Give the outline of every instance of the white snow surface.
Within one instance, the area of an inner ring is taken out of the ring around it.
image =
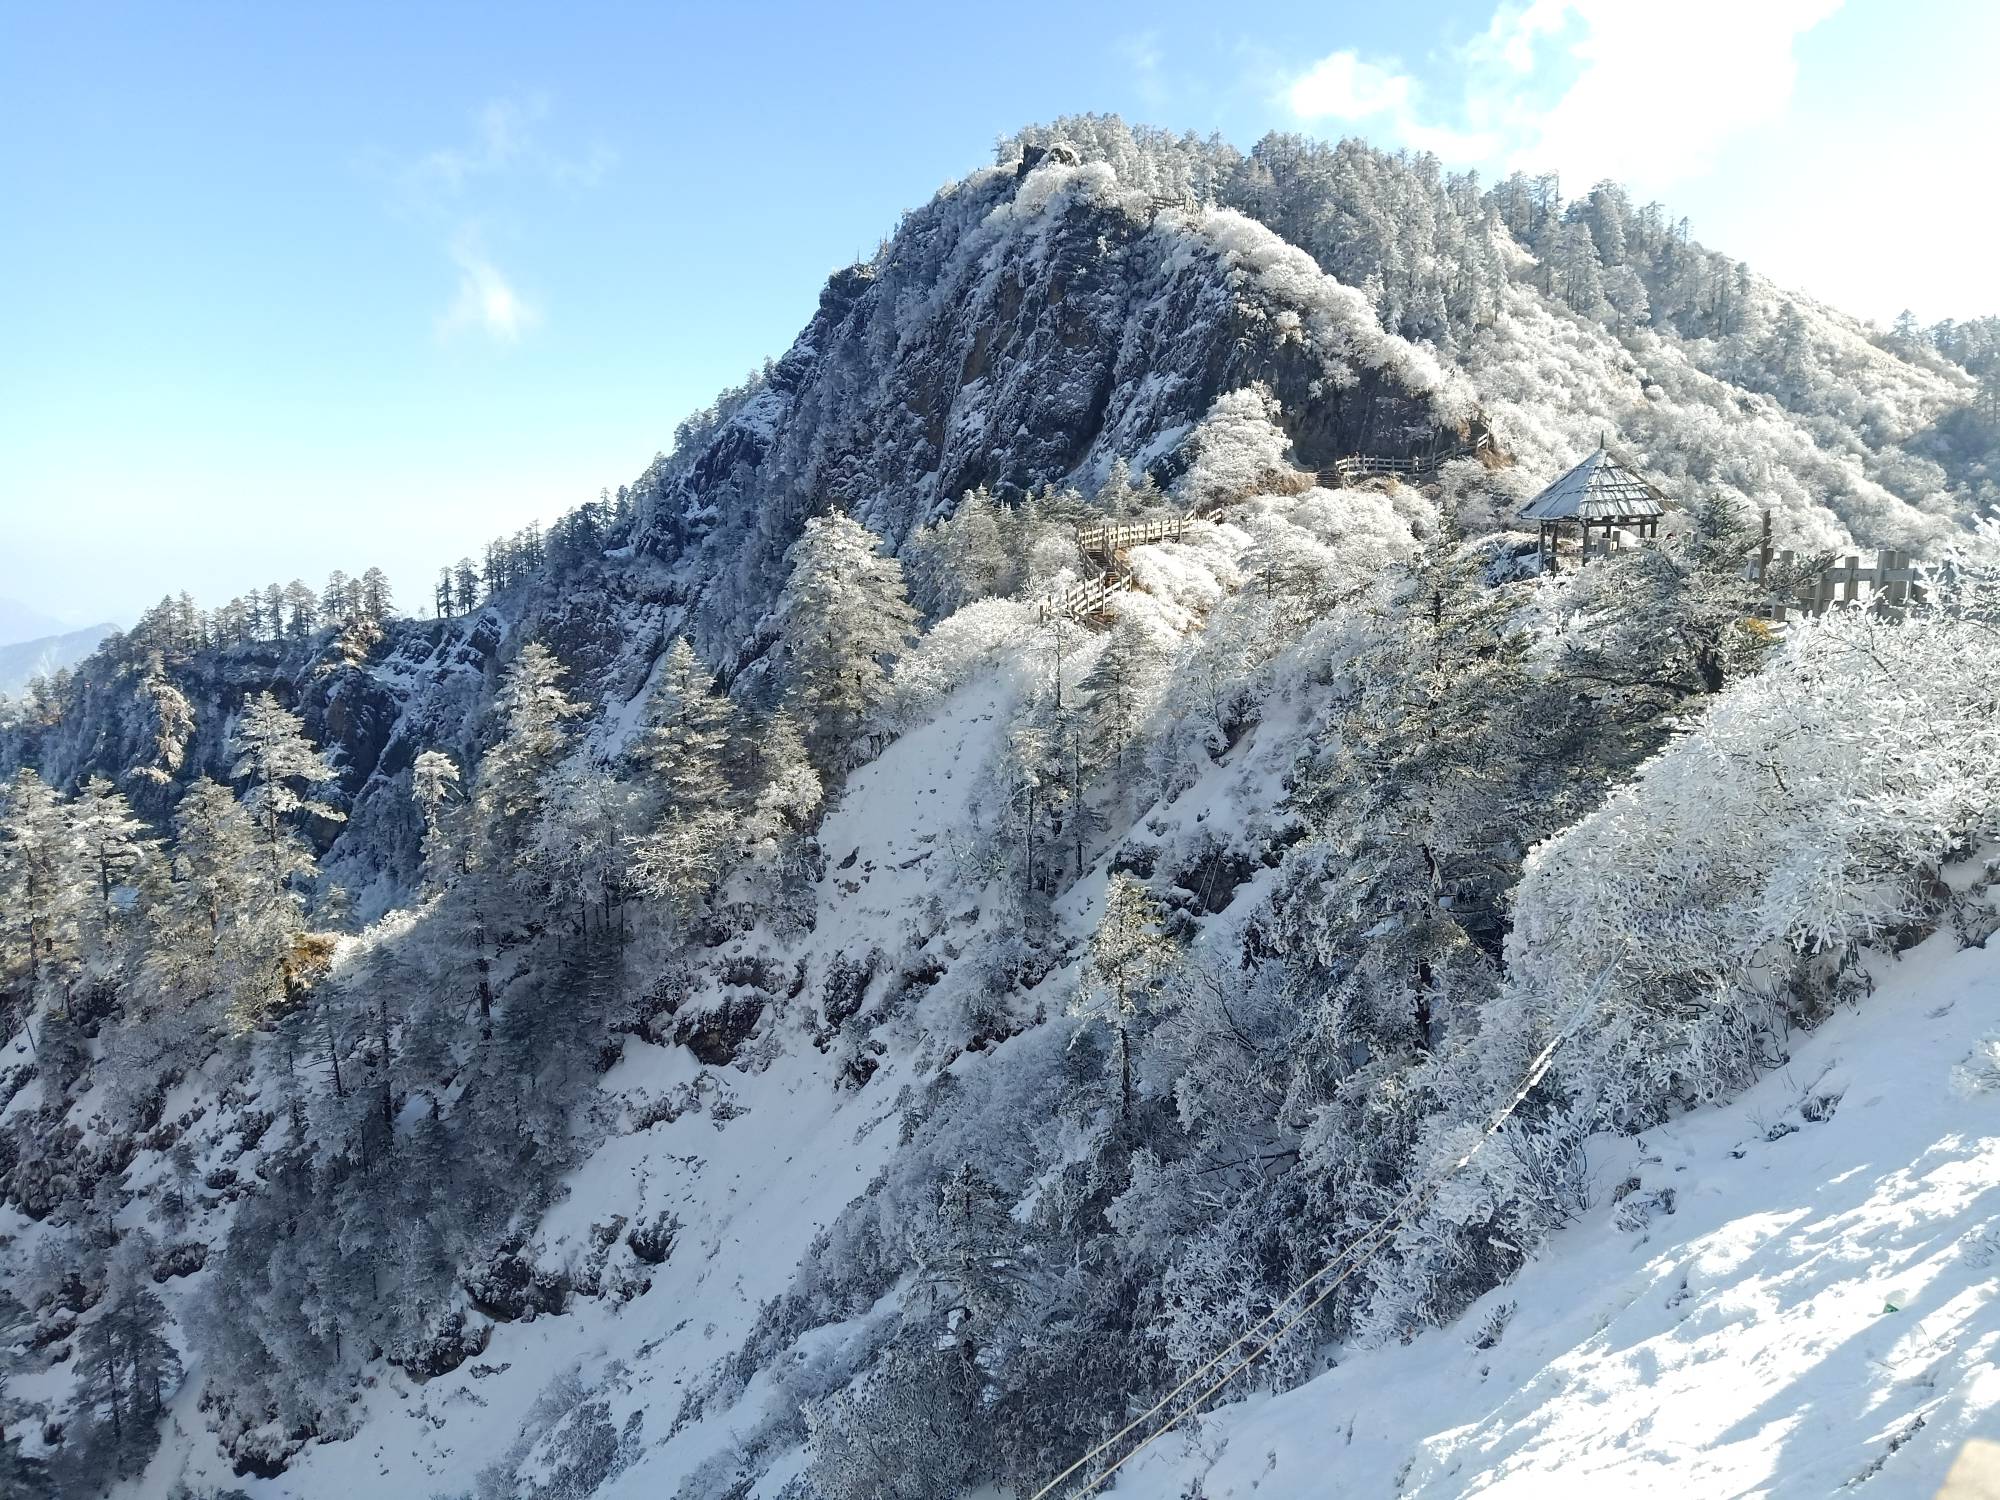
[[[1896,958],[1871,956],[1875,994],[1795,1042],[1789,1064],[1728,1105],[1690,1114],[1639,1139],[1596,1138],[1589,1152],[1594,1207],[1455,1323],[1401,1345],[1338,1352],[1339,1366],[1287,1394],[1250,1393],[1162,1439],[1119,1475],[1112,1494],[1172,1497],[1590,1495],[1931,1496],[1963,1438],[1999,1423],[2000,1093],[1959,1088],[1957,1067],[2000,1029],[2000,952],[1955,951],[1947,934]],[[609,1129],[535,1233],[536,1263],[583,1269],[606,1255],[599,1227],[672,1213],[682,1228],[662,1265],[607,1264],[604,1295],[575,1295],[564,1314],[496,1325],[484,1354],[429,1382],[381,1365],[349,1440],[310,1445],[275,1479],[234,1476],[196,1406],[203,1371],[190,1367],[153,1466],[120,1494],[164,1500],[177,1482],[241,1489],[260,1500],[466,1494],[489,1463],[536,1475],[542,1437],[583,1400],[599,1401],[640,1451],[595,1493],[621,1500],[673,1495],[692,1474],[760,1436],[797,1398],[798,1372],[899,1310],[895,1291],[851,1323],[816,1329],[758,1372],[738,1399],[684,1404],[742,1344],[765,1301],[784,1292],[814,1240],[896,1152],[906,1086],[929,1065],[920,1005],[862,1089],[838,1087],[839,1051],[814,1048],[812,1005],[779,1005],[735,1065],[703,1068],[685,1049],[629,1040],[594,1113]],[[992,792],[989,767],[1023,681],[1018,661],[938,673],[938,707],[855,776],[819,836],[827,860],[813,932],[782,950],[817,985],[834,955],[930,940],[942,919],[963,946],[998,920],[955,837]],[[1281,664],[1260,724],[1133,824],[1170,844],[1275,817],[1315,690]],[[1209,610],[1252,534],[1231,523],[1133,555],[1146,586],[1119,603],[1173,619]],[[1103,888],[1103,857],[1057,908],[1072,937],[1090,931]],[[804,1464],[797,1449],[767,1453],[753,1496],[774,1500]],[[1222,943],[1270,872],[1260,872],[1202,936]],[[671,1096],[695,1105],[649,1125]],[[988,1066],[1018,1041],[952,1067]],[[183,1298],[213,1270],[162,1289]],[[1511,1305],[1496,1343],[1474,1345]]]
[[[1945,934],[1902,956],[1871,958],[1876,994],[1797,1042],[1788,1065],[1727,1106],[1700,1111],[1640,1138],[1592,1142],[1593,1209],[1451,1327],[1396,1345],[1347,1353],[1337,1367],[1290,1393],[1250,1395],[1161,1440],[1121,1474],[1112,1494],[1270,1500],[1310,1496],[1823,1495],[1930,1496],[1962,1441],[2000,1421],[2000,1092],[1970,1093],[1954,1081],[1959,1064],[2000,1027],[2000,952],[1956,951]],[[866,1090],[835,1093],[818,1052],[795,1045],[760,1072],[701,1068],[683,1051],[633,1042],[603,1088],[627,1110],[700,1075],[744,1113],[719,1121],[710,1109],[609,1139],[577,1173],[539,1239],[582,1256],[594,1222],[670,1209],[684,1224],[679,1243],[646,1292],[627,1303],[578,1297],[569,1314],[498,1326],[486,1355],[425,1384],[385,1371],[357,1438],[307,1449],[284,1475],[265,1481],[232,1477],[191,1409],[134,1495],[165,1497],[175,1480],[238,1485],[257,1498],[457,1493],[521,1437],[539,1397],[569,1372],[612,1406],[614,1426],[643,1409],[646,1452],[601,1494],[660,1497],[755,1426],[784,1395],[765,1371],[735,1405],[709,1411],[668,1437],[683,1396],[746,1334],[762,1300],[781,1291],[813,1238],[894,1151],[901,1060],[892,1054]],[[934,883],[925,828],[959,817],[1004,706],[984,676],[864,773],[829,826],[830,868],[813,948],[826,954],[873,930]],[[772,1498],[800,1464],[782,1456],[753,1493]],[[1493,1348],[1474,1342],[1505,1305],[1513,1308]],[[1220,793],[1199,788],[1176,809],[1198,817]],[[838,1327],[809,1335],[807,1346],[843,1337]]]
[[[1948,933],[1897,958],[1874,957],[1875,995],[1797,1042],[1788,1065],[1727,1106],[1699,1111],[1638,1139],[1599,1138],[1592,1145],[1593,1208],[1551,1240],[1513,1283],[1489,1294],[1456,1323],[1411,1342],[1351,1353],[1337,1367],[1289,1393],[1251,1396],[1165,1437],[1123,1471],[1109,1494],[1234,1500],[1315,1497],[1592,1496],[1931,1497],[1966,1437],[1993,1435],[2000,1413],[2000,1092],[1969,1093],[1954,1082],[1958,1065],[2000,1025],[2000,952],[1955,949]],[[1513,1308],[1494,1347],[1475,1345],[1500,1308]],[[1641,1186],[1613,1202],[1628,1178]]]

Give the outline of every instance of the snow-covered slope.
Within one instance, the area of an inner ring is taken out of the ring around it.
[[[1205,1500],[1570,1495],[1930,1497],[1965,1439],[1991,1434],[2000,1415],[2000,1091],[1993,1050],[2000,1031],[2000,951],[1961,950],[1943,935],[1901,955],[1870,960],[1875,994],[1799,1041],[1787,1064],[1728,1105],[1702,1111],[1635,1138],[1601,1137],[1589,1143],[1590,1210],[1553,1237],[1535,1261],[1448,1328],[1343,1357],[1337,1368],[1287,1393],[1248,1399],[1162,1440],[1122,1475],[1114,1494],[1202,1496]]]
[[[1178,1435],[1147,1453],[1126,1494],[1307,1493],[1330,1473],[1446,1495],[1489,1481],[1560,1491],[1583,1461],[1599,1486],[1754,1488],[1760,1462],[1841,1482],[1925,1418],[1867,1485],[1938,1470],[1945,1440],[1993,1402],[1975,1272],[1991,1100],[1943,1081],[1980,1038],[1984,952],[1887,954],[1934,929],[1977,944],[1992,930],[2000,677],[1967,452],[1924,443],[1970,384],[1643,222],[1587,276],[1624,212],[1597,194],[1559,226],[1410,158],[1134,139],[1108,127],[1083,152],[977,172],[907,219],[874,261],[839,274],[787,358],[694,419],[635,487],[496,557],[490,596],[441,622],[352,618],[284,640],[244,641],[173,602],[94,656],[54,703],[0,717],[0,753],[65,789],[113,775],[160,825],[181,808],[182,858],[88,858],[112,817],[23,777],[5,795],[7,899],[51,913],[0,922],[11,1052],[0,1069],[0,1259],[27,1306],[0,1461],[52,1459],[73,1492],[240,1488],[262,1500],[389,1494],[908,1500],[1034,1485],[1200,1361],[1452,1157],[1582,997],[1602,1004],[1487,1154],[1390,1239],[1186,1451]],[[1517,501],[1604,431],[1687,507],[1660,546],[1542,577],[1506,525]],[[1787,546],[1962,543],[1971,557],[1904,620],[1849,612],[1771,632],[1743,563],[1767,505]],[[287,807],[322,859],[310,904],[268,862],[313,859],[273,816],[231,833],[246,703],[327,748],[346,821]],[[157,1453],[94,1355],[126,1319],[186,1360]],[[1172,508],[1174,540],[1126,549],[1103,617],[1072,620],[1035,604],[1089,569],[1078,526]],[[1319,487],[1335,455],[1427,453],[1492,436],[1421,483]],[[806,680],[836,616],[876,627],[820,680],[867,686],[845,706]],[[772,610],[790,565],[836,534],[853,568]],[[1900,1330],[1918,1321],[1941,1361],[1911,1384]],[[1947,1269],[1932,1214],[1978,1231]],[[1883,1260],[1899,1311],[1861,1320]],[[930,627],[907,641],[897,568]],[[659,698],[675,637],[688,682]]]

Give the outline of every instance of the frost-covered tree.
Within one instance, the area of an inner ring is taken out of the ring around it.
[[[280,887],[312,868],[311,854],[297,836],[303,820],[342,821],[345,814],[312,794],[318,788],[337,781],[338,774],[304,734],[301,720],[278,704],[267,691],[246,704],[231,736],[232,776],[249,784],[243,803],[261,827],[268,875]]]
[[[677,637],[667,652],[646,711],[646,727],[631,752],[659,803],[668,811],[726,813],[729,788],[725,779],[725,756],[737,724],[731,700],[713,690],[711,678],[685,637]]]
[[[1162,907],[1145,884],[1121,872],[1112,876],[1106,890],[1102,912],[1089,946],[1074,1013],[1110,1029],[1118,1074],[1117,1104],[1120,1129],[1130,1131],[1134,1107],[1133,1056],[1148,1005],[1157,987],[1179,960],[1176,945],[1162,932]]]
[[[1167,685],[1174,649],[1173,642],[1140,613],[1127,611],[1113,625],[1091,669],[1080,684],[1086,724],[1084,740],[1095,770],[1120,787],[1135,767],[1134,746]]]
[[[1752,616],[1760,601],[1796,588],[1797,578],[1751,579],[1749,565],[1759,547],[1758,527],[1728,500],[1711,496],[1693,510],[1688,527],[1670,534],[1660,545],[1617,554],[1578,576],[1569,601],[1579,620],[1565,643],[1565,671],[1615,696],[1624,715],[1642,728],[1693,699],[1715,693],[1756,666],[1775,642],[1771,630]]]
[[[948,517],[920,529],[907,550],[912,562],[911,591],[931,616],[946,615],[974,601],[1010,591],[1019,573],[1010,532],[1019,530],[1017,516],[1000,506],[983,486],[968,492]]]
[[[701,902],[726,870],[734,841],[735,797],[727,772],[733,743],[741,736],[732,702],[712,689],[710,676],[684,636],[669,648],[647,711],[647,728],[631,752],[642,773],[642,814],[645,820],[631,847],[636,888],[685,914]]]
[[[812,836],[824,798],[824,785],[807,752],[804,737],[796,720],[782,708],[750,731],[760,751],[750,781],[752,790],[742,812],[738,852],[752,897],[780,929],[790,929],[810,906],[815,847]]]
[[[1588,225],[1580,218],[1565,225],[1556,239],[1552,270],[1556,292],[1565,304],[1581,316],[1593,320],[1601,320],[1611,309],[1605,295],[1604,277],[1598,250]]]
[[[181,1371],[180,1357],[166,1334],[168,1311],[151,1287],[145,1239],[136,1232],[122,1240],[112,1258],[105,1295],[94,1316],[79,1329],[76,1358],[81,1377],[81,1401],[100,1434],[93,1446],[112,1474],[123,1477],[137,1473],[151,1456],[159,1441],[158,1424]]]
[[[157,867],[157,844],[122,794],[103,778],[91,777],[81,787],[69,807],[71,852],[88,897],[79,906],[79,923],[85,954],[106,974],[128,967],[134,955],[132,944],[142,942],[151,917],[147,908],[157,894],[151,878]]]
[[[411,795],[420,810],[424,828],[422,855],[426,880],[434,887],[441,887],[463,872],[466,855],[464,817],[466,800],[457,763],[447,754],[437,750],[420,751],[412,764]]]
[[[147,758],[132,768],[128,775],[163,793],[181,773],[195,729],[195,718],[191,703],[169,675],[162,652],[155,650],[148,651],[136,689],[147,727]]]
[[[318,597],[302,580],[294,579],[284,590],[284,604],[286,612],[286,634],[298,641],[309,638],[318,627]]]
[[[273,881],[271,847],[257,819],[220,784],[199,777],[175,810],[171,885],[159,905],[159,929],[144,964],[152,1007],[175,1013],[197,1007],[240,1033],[256,1029],[309,985],[319,963],[316,944],[308,942],[301,899],[292,886],[292,876],[309,876],[315,867],[310,853],[294,843],[280,845],[284,880]]]
[[[1430,1048],[1441,1032],[1447,1006],[1472,1004],[1493,981],[1500,920],[1496,904],[1521,842],[1522,763],[1550,727],[1523,723],[1529,688],[1526,633],[1515,623],[1513,601],[1485,584],[1480,557],[1447,526],[1404,571],[1379,640],[1349,665],[1346,689],[1300,775],[1300,802],[1319,834],[1310,859],[1298,861],[1299,895],[1286,908],[1296,954],[1332,977],[1330,1022],[1374,1049]]]
[[[527,859],[545,885],[551,908],[576,914],[578,930],[589,930],[593,911],[608,924],[627,884],[631,820],[631,791],[604,771],[572,761],[559,769],[545,785],[546,800],[537,821]]]
[[[536,829],[547,802],[549,781],[568,748],[568,724],[585,710],[562,690],[566,671],[546,646],[530,641],[508,668],[494,702],[494,714],[500,725],[499,737],[480,762],[475,800],[475,827],[482,863],[503,873],[527,869]]]
[[[391,586],[386,574],[378,567],[369,567],[356,584],[359,612],[370,620],[378,623],[386,620],[391,616],[394,607]]]
[[[850,517],[838,511],[807,520],[804,532],[787,555],[791,572],[774,610],[783,654],[787,702],[805,724],[815,763],[826,769],[841,768],[868,720],[886,696],[889,666],[912,641],[917,616],[906,600],[900,564],[880,553],[872,533]]]
[[[0,984],[18,991],[27,1006],[63,1010],[79,959],[78,913],[87,893],[72,855],[72,836],[68,816],[55,792],[30,768],[17,771],[0,804]]]

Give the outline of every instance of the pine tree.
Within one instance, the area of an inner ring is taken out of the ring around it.
[[[296,836],[298,824],[308,817],[340,822],[345,814],[310,795],[314,789],[337,781],[337,774],[323,755],[304,735],[301,719],[281,707],[268,691],[246,703],[232,737],[232,777],[250,781],[244,804],[262,826],[268,871],[274,884],[280,888],[311,867],[311,856]]]
[[[320,597],[323,624],[338,628],[348,623],[357,613],[354,583],[343,570],[335,569],[329,575]]]
[[[1161,695],[1173,653],[1172,645],[1134,613],[1125,613],[1115,622],[1093,667],[1081,684],[1086,720],[1086,742],[1090,747],[1095,769],[1121,787],[1132,768],[1132,748]]]
[[[1752,578],[1749,564],[1758,552],[1759,531],[1748,515],[1720,496],[1710,496],[1693,508],[1688,528],[1670,535],[1658,546],[1617,554],[1579,576],[1573,601],[1580,627],[1565,640],[1564,666],[1571,675],[1614,696],[1624,719],[1640,729],[1693,699],[1718,692],[1729,682],[1753,670],[1774,642],[1770,632],[1751,617],[1761,600],[1787,591],[1797,580]]]
[[[422,855],[426,881],[434,888],[441,888],[463,871],[465,857],[463,817],[465,798],[457,765],[449,756],[435,749],[419,752],[412,766],[411,793],[421,812],[424,824]]]
[[[1149,997],[1178,962],[1178,949],[1162,931],[1163,911],[1156,897],[1144,884],[1121,872],[1113,875],[1108,883],[1103,910],[1089,947],[1075,1013],[1111,1028],[1119,1073],[1118,1102],[1121,1131],[1130,1129],[1134,1104],[1133,1057],[1137,1031]]]
[[[168,673],[162,653],[157,649],[148,651],[137,692],[148,727],[149,760],[133,767],[131,775],[150,787],[164,791],[181,772],[196,727],[192,706]]]
[[[1016,1223],[1003,1196],[987,1175],[969,1161],[939,1184],[934,1221],[925,1227],[917,1247],[917,1284],[928,1293],[928,1316],[936,1321],[935,1338],[950,1345],[981,1382],[988,1378],[979,1368],[1000,1326],[1025,1299],[1031,1278],[1022,1226]]]
[[[637,888],[686,914],[703,900],[727,867],[734,808],[724,763],[735,726],[733,704],[710,687],[709,675],[683,636],[669,649],[648,708],[648,727],[632,753],[645,774],[649,824],[633,845],[633,876]]]
[[[647,709],[647,727],[631,754],[668,810],[726,809],[729,789],[724,779],[724,759],[736,718],[729,698],[712,690],[710,676],[685,637],[677,637],[668,651]]]
[[[87,780],[70,806],[71,857],[76,866],[78,883],[88,896],[79,905],[83,945],[107,968],[121,965],[126,957],[125,944],[144,935],[145,911],[136,897],[156,854],[156,846],[122,794],[100,777]]]
[[[29,768],[18,770],[0,803],[0,985],[18,989],[29,1006],[62,1012],[76,975],[78,952],[78,909],[82,893],[70,858],[71,834],[67,814],[55,792]]]
[[[1485,583],[1481,557],[1448,524],[1427,542],[1396,588],[1378,638],[1349,667],[1349,689],[1300,770],[1295,800],[1315,833],[1312,846],[1292,861],[1298,888],[1281,904],[1293,954],[1323,990],[1322,1013],[1348,1037],[1377,1050],[1430,1047],[1450,1019],[1447,1008],[1471,1009],[1492,989],[1503,926],[1499,906],[1535,818],[1561,815],[1564,775],[1582,784],[1581,769],[1546,747],[1562,743],[1561,693],[1537,697],[1525,666],[1527,638],[1514,622],[1514,602]],[[1560,774],[1551,796],[1535,806],[1529,768],[1545,764]]]
[[[179,1356],[164,1332],[169,1319],[164,1305],[150,1287],[144,1241],[136,1233],[123,1241],[113,1256],[107,1292],[95,1316],[78,1331],[76,1362],[82,1376],[80,1394],[84,1406],[107,1438],[114,1471],[122,1477],[138,1473],[158,1445],[158,1425],[166,1400],[182,1371]]]
[[[1007,549],[1001,509],[983,486],[969,492],[943,527],[941,559],[946,575],[944,583],[951,608],[1006,592],[1015,569]]]
[[[546,647],[533,641],[526,644],[504,675],[493,709],[501,724],[501,735],[480,762],[474,817],[483,864],[503,872],[525,871],[538,822],[546,803],[549,780],[568,747],[568,722],[585,711],[561,689],[566,671]]]
[[[0,1495],[29,1497],[55,1493],[45,1464],[23,1452],[26,1423],[35,1408],[16,1398],[14,1380],[32,1368],[26,1353],[33,1330],[30,1315],[11,1291],[0,1287]]]
[[[800,726],[791,714],[781,709],[769,718],[758,737],[762,753],[744,827],[747,851],[753,860],[766,864],[784,861],[792,846],[810,830],[824,798],[823,782],[809,760]]]
[[[226,788],[204,777],[196,780],[176,808],[172,889],[147,965],[153,991],[163,1003],[178,1009],[211,998],[239,1030],[252,1029],[281,1000],[280,955],[297,925],[292,901],[272,883],[257,824]]]
[[[546,885],[550,906],[577,914],[577,931],[589,932],[593,910],[608,923],[626,888],[631,816],[631,789],[596,767],[570,762],[559,768],[550,780],[529,860]]]
[[[393,611],[393,598],[390,584],[386,574],[378,567],[369,567],[356,585],[359,613],[371,621],[380,623],[388,619]]]
[[[284,598],[287,615],[287,632],[293,639],[302,640],[310,637],[318,627],[318,598],[302,580],[295,579],[286,587]]]
[[[917,619],[906,599],[900,565],[879,553],[873,535],[847,515],[837,512],[807,520],[804,533],[787,554],[792,571],[774,610],[784,653],[788,701],[808,727],[808,740],[816,763],[827,770],[842,767],[886,690],[888,663],[908,648]]]

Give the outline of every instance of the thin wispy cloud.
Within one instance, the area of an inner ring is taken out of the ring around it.
[[[552,116],[552,106],[546,95],[536,94],[523,99],[498,99],[487,102],[472,116],[470,140],[430,150],[408,163],[399,174],[403,188],[418,200],[431,201],[461,195],[486,180],[510,174],[559,188],[586,189],[599,185],[616,164],[616,153],[598,141],[579,153],[559,149],[545,140],[544,129]]]
[[[1166,59],[1159,32],[1153,28],[1122,37],[1115,45],[1116,55],[1130,71],[1138,96],[1150,109],[1162,110],[1168,105],[1171,95],[1164,72]]]
[[[616,166],[616,153],[597,141],[580,150],[554,144],[550,138],[554,107],[546,94],[490,100],[472,114],[465,139],[398,159],[378,160],[377,167],[399,211],[427,225],[438,237],[439,248],[455,273],[451,296],[434,321],[434,332],[445,341],[476,335],[495,345],[514,345],[546,320],[542,308],[523,294],[516,279],[502,270],[489,246],[523,199],[555,192],[583,192],[598,187]]]
[[[1842,0],[1688,0],[1670,9],[1632,6],[1624,0],[1533,0],[1499,5],[1483,32],[1445,57],[1443,82],[1430,91],[1398,62],[1337,50],[1285,80],[1282,99],[1301,122],[1353,124],[1455,162],[1503,170],[1553,168],[1582,183],[1610,176],[1660,188],[1705,170],[1729,142],[1784,115],[1796,80],[1798,39],[1837,11]]]

